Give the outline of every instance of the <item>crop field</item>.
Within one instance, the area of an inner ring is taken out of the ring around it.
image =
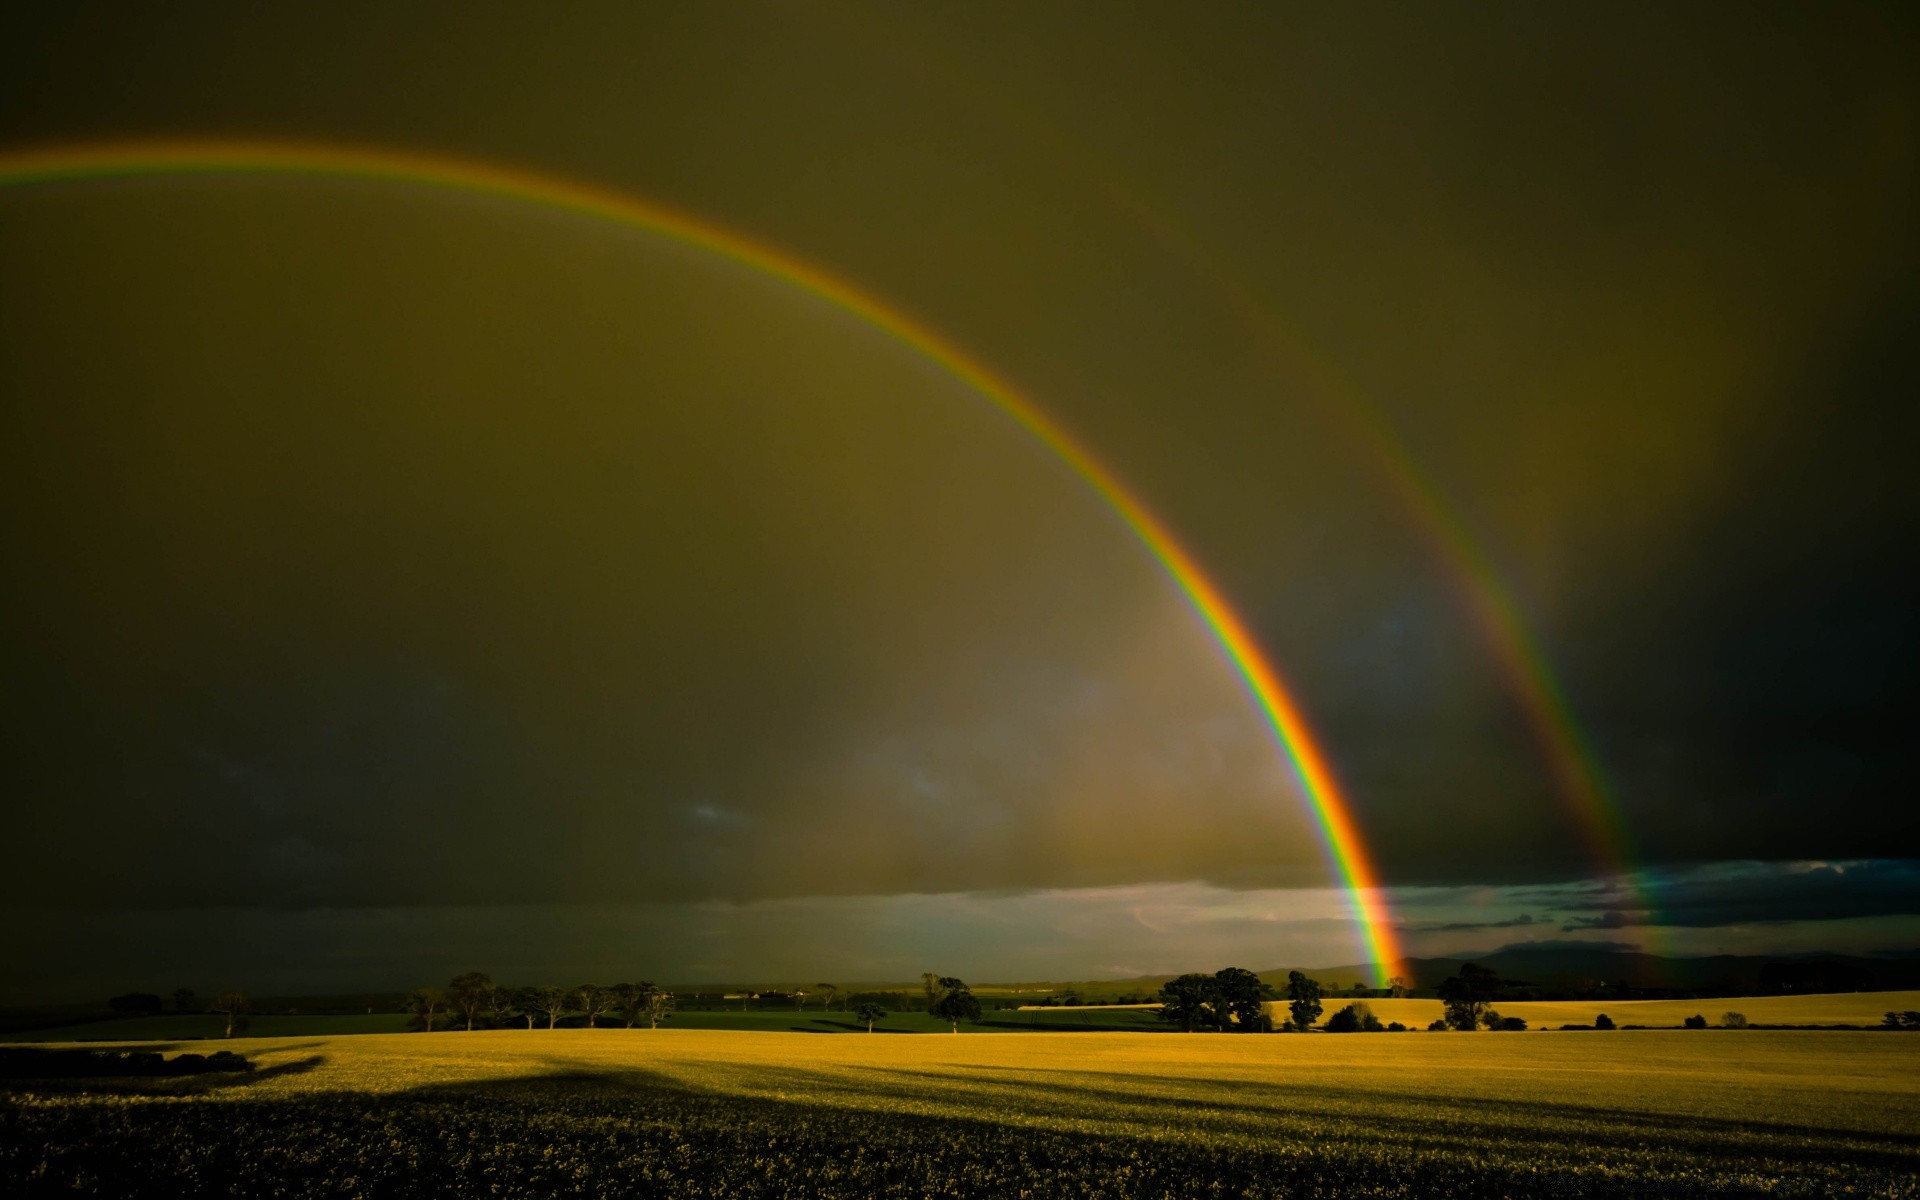
[[[1902,991],[1675,1000],[1501,1002],[1495,1006],[1502,1015],[1523,1018],[1534,1028],[1555,1028],[1564,1024],[1591,1024],[1600,1012],[1608,1015],[1619,1025],[1643,1025],[1651,1028],[1680,1026],[1687,1017],[1700,1013],[1716,1026],[1725,1012],[1738,1011],[1756,1025],[1879,1025],[1887,1011],[1920,1011],[1920,992]],[[1381,1022],[1400,1022],[1421,1029],[1442,1014],[1441,1002],[1431,999],[1381,999],[1365,1001]],[[1341,999],[1323,1000],[1327,1015],[1352,1001]],[[1277,1020],[1286,1017],[1285,1004],[1269,1005]]]
[[[663,1029],[527,1031],[244,1040],[226,1044],[256,1061],[251,1074],[117,1081],[13,1081],[0,1092],[0,1192],[412,1195],[903,1196],[1920,1196],[1920,1035],[1859,1032],[1464,1034],[1286,1036],[1081,1034],[872,1037]]]

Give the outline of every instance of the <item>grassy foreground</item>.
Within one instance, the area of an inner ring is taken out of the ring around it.
[[[152,1193],[571,1196],[1441,1196],[1920,1196],[1920,1036],[1859,1032],[1436,1034],[1367,1037],[1096,1034],[862,1037],[747,1032],[579,1030],[236,1041],[262,1068],[248,1076],[13,1086],[0,1094],[0,1193]]]

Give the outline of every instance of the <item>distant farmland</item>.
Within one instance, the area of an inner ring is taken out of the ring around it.
[[[1736,1010],[1758,1025],[1879,1025],[1886,1011],[1920,1010],[1920,991],[1903,991],[1676,1000],[1566,1001],[1531,1001],[1494,1004],[1501,1015],[1525,1019],[1532,1028],[1555,1028],[1564,1024],[1590,1024],[1603,1012],[1617,1024],[1676,1028],[1688,1017],[1699,1013],[1717,1026],[1723,1013]],[[1382,1022],[1399,1022],[1421,1029],[1442,1015],[1442,1004],[1435,999],[1381,999],[1364,1001]],[[1354,1001],[1343,999],[1323,1000],[1326,1015]],[[1269,1005],[1276,1020],[1285,1019],[1285,1002]]]
[[[252,1074],[120,1081],[15,1081],[0,1087],[0,1191],[216,1194],[806,1196],[1541,1196],[1920,1196],[1920,1035],[1856,1032],[1758,1032],[1721,1036],[1672,1031],[1553,1035],[1203,1036],[1096,1034],[869,1037],[661,1029],[525,1031],[233,1041],[259,1064]]]

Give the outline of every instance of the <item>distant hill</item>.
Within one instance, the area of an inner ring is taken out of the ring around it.
[[[1920,957],[1826,955],[1669,957],[1609,947],[1560,945],[1514,946],[1482,955],[1408,959],[1404,967],[1416,989],[1433,989],[1467,962],[1477,963],[1504,978],[1554,990],[1572,990],[1624,981],[1630,988],[1642,990],[1679,989],[1753,993],[1751,994],[1920,989]],[[1341,986],[1377,978],[1371,964],[1306,970],[1313,979]],[[1285,978],[1286,969],[1260,972],[1267,979]]]

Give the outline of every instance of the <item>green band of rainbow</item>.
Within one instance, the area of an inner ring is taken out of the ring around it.
[[[1343,794],[1298,705],[1226,599],[1162,522],[1069,433],[973,357],[896,308],[808,263],[705,220],[607,189],[525,170],[417,153],[301,143],[168,140],[74,145],[0,153],[0,187],[107,177],[183,174],[273,174],[387,180],[500,197],[639,228],[706,250],[785,282],[879,329],[933,362],[1005,412],[1094,490],[1150,552],[1191,605],[1236,668],[1302,785],[1320,826],[1327,851],[1346,888],[1365,950],[1384,978],[1399,970],[1402,957],[1378,878]]]

